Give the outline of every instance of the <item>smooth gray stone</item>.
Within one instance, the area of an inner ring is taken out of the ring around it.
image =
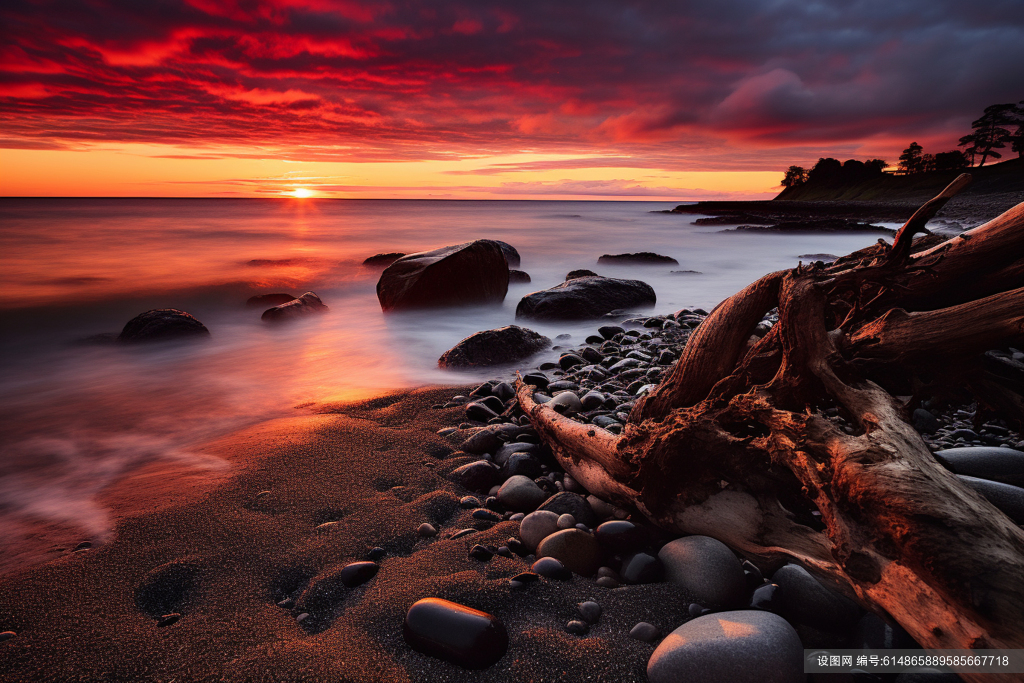
[[[544,538],[558,531],[557,522],[559,515],[554,512],[545,510],[538,510],[526,515],[520,524],[520,538],[529,551],[533,552]]]
[[[565,416],[572,416],[582,411],[583,407],[579,398],[571,391],[566,391],[552,398],[547,405]]]
[[[804,624],[823,631],[834,632],[848,632],[859,618],[859,608],[852,600],[835,592],[822,584],[801,566],[793,564],[788,564],[776,571],[771,581],[779,586],[773,600],[778,606],[778,612],[791,621]]]
[[[726,545],[708,536],[689,536],[674,540],[663,546],[657,555],[664,567],[666,580],[681,586],[703,604],[724,608],[737,607],[747,605],[748,593],[741,563]]]
[[[648,662],[647,672],[649,683],[803,683],[803,646],[794,628],[781,617],[768,612],[743,610],[711,614],[692,619],[669,634],[655,650]]]
[[[547,494],[530,478],[520,475],[516,475],[509,478],[500,488],[497,493],[498,501],[507,509],[519,512],[532,512],[547,499]]]
[[[1010,448],[981,446],[941,450],[934,453],[935,458],[948,469],[957,474],[989,480],[1024,488],[1024,453]]]
[[[1024,488],[978,478],[961,475],[957,475],[958,479],[984,497],[1018,525],[1024,524]]]
[[[659,633],[657,627],[647,622],[639,622],[630,630],[629,635],[632,638],[644,642],[651,643],[658,639]]]

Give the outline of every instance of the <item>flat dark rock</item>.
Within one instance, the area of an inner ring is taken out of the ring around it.
[[[679,265],[678,261],[674,258],[650,252],[640,252],[636,253],[628,253],[612,255],[606,254],[598,258],[598,264],[629,264],[652,265],[666,264],[673,265]]]
[[[482,669],[490,667],[501,659],[507,651],[509,643],[507,630],[500,620],[490,614],[439,598],[425,598],[413,604],[408,611],[403,626],[403,636],[408,645],[419,652],[442,659],[468,669]]]
[[[736,214],[728,214],[717,216],[698,218],[692,222],[696,225],[738,225],[742,224],[751,225],[769,225],[775,223],[774,219],[743,213]]]
[[[861,232],[870,232],[895,235],[897,231],[892,229],[848,219],[834,218],[814,219],[778,222],[772,225],[741,225],[736,228],[718,231],[722,233],[741,232],[763,232],[801,234],[806,233]]]
[[[509,271],[506,256],[497,242],[492,240],[475,241],[407,255],[395,261],[384,270],[377,284],[376,291],[382,310],[387,311],[465,305],[494,304],[503,301],[508,289]]]
[[[478,332],[462,340],[439,358],[438,365],[443,368],[457,368],[480,367],[505,364],[520,361],[550,347],[551,343],[550,339],[531,330],[514,325]]]
[[[516,317],[544,320],[576,320],[600,317],[614,310],[645,306],[653,306],[657,300],[654,290],[649,284],[638,280],[627,280],[595,276],[586,276],[572,279],[550,288],[529,294],[520,301],[516,310]]]
[[[117,340],[123,343],[141,343],[177,339],[210,337],[209,330],[198,320],[188,313],[175,309],[154,309],[145,312],[130,320],[124,327]]]
[[[256,295],[249,298],[246,302],[246,307],[251,308],[263,307],[261,308],[276,306],[289,302],[297,298],[291,294],[283,293],[269,293],[271,294]]]
[[[310,314],[327,312],[328,308],[314,292],[306,292],[302,296],[264,311],[260,319],[269,322],[279,322],[305,316]]]
[[[391,253],[381,253],[368,257],[363,261],[363,265],[375,267],[385,267],[407,254],[400,252],[393,252]]]

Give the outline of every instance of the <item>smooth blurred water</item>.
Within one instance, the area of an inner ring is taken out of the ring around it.
[[[159,457],[212,465],[196,448],[205,441],[253,422],[291,414],[323,402],[361,398],[393,389],[428,384],[462,384],[495,375],[495,370],[453,374],[436,368],[439,355],[472,332],[513,323],[515,306],[524,294],[560,283],[570,269],[587,268],[608,276],[642,279],[654,287],[659,301],[653,312],[668,313],[683,307],[710,307],[767,272],[796,265],[799,254],[844,254],[875,242],[873,234],[784,235],[721,234],[722,227],[693,226],[695,216],[653,213],[674,206],[664,202],[583,202],[231,199],[201,200],[162,199],[1,199],[0,204],[0,371],[0,514],[33,515],[60,522],[84,524],[82,508],[98,490],[128,469]],[[503,305],[383,315],[374,288],[380,271],[360,265],[365,257],[381,252],[426,250],[479,238],[501,239],[517,247],[532,284],[511,286]],[[149,308],[183,308],[204,322],[213,335],[209,342],[131,347],[83,345],[74,342],[97,333],[118,332],[129,319]],[[251,294],[284,291],[296,294],[316,290],[331,311],[285,325],[268,326],[243,302]],[[600,254],[651,251],[677,258],[679,266],[597,266]],[[571,333],[569,344],[582,342],[601,322],[523,324],[548,336]],[[100,535],[107,521],[101,515],[87,525]]]

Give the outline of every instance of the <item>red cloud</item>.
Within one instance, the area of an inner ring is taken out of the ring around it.
[[[0,50],[0,120],[9,144],[58,146],[85,141],[270,145],[312,158],[401,159],[530,151],[599,153],[656,159],[677,167],[779,164],[785,155],[763,150],[790,148],[791,155],[852,152],[862,140],[954,139],[986,104],[1020,100],[1024,69],[1024,27],[1007,12],[962,13],[957,3],[923,0],[822,13],[796,1],[766,8],[753,0],[700,5],[599,0],[583,6],[527,0],[512,6],[490,0],[427,5],[415,0],[376,2],[353,0],[172,0],[155,5],[127,0],[48,4],[10,0],[0,10],[8,41]]]

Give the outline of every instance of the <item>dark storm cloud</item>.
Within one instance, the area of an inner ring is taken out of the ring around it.
[[[449,3],[331,1],[292,2],[138,1],[30,2],[13,0],[4,3],[0,110],[8,146],[40,146],[99,141],[292,146],[319,159],[417,159],[521,151],[646,154],[652,158],[685,157],[704,168],[727,165],[720,157],[751,148],[851,149],[864,139],[956,139],[987,104],[1024,98],[1024,17],[1019,0],[975,4],[929,0],[838,2],[553,2],[543,1]]]

